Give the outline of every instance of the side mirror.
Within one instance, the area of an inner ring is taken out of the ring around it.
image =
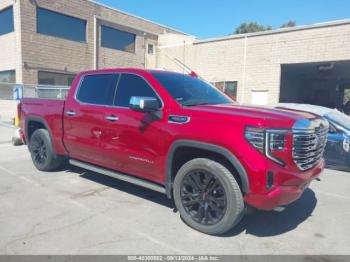
[[[142,97],[134,96],[132,97],[131,97],[129,105],[130,109],[131,109],[138,112],[154,112],[159,110],[161,106],[159,102],[156,98],[152,97]]]

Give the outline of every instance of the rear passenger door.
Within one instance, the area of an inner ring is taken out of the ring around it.
[[[103,141],[107,140],[106,136],[113,135],[106,133],[105,127],[109,122],[109,118],[112,109],[115,96],[116,87],[120,74],[97,74],[87,75],[83,77],[74,97],[69,97],[66,102],[64,115],[63,119],[64,123],[64,144],[69,153],[71,158],[82,160],[103,166],[109,166],[110,164],[106,158],[103,146]]]
[[[130,98],[134,96],[153,97],[159,100],[162,105],[162,101],[150,84],[141,76],[134,74],[122,73],[118,84],[114,103],[114,107],[111,112],[118,119],[115,121],[111,121],[105,126],[106,130],[113,135],[108,139],[104,141],[104,148],[108,158],[113,165],[113,168],[123,172],[150,179],[151,180],[160,180],[160,170],[159,172],[161,153],[164,149],[164,144],[167,134],[164,129],[164,123],[162,118],[155,119],[151,114],[133,111],[129,107]]]

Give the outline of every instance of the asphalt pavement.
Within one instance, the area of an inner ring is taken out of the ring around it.
[[[101,175],[68,166],[64,171],[44,173],[36,170],[32,163],[26,146],[13,147],[10,142],[13,129],[0,123],[0,254],[157,254],[309,254],[350,254],[350,174],[332,170],[325,170],[321,177],[321,182],[314,181],[300,199],[291,205],[282,213],[258,211],[245,217],[237,227],[223,236],[211,236],[200,233],[188,227],[174,211],[174,205],[164,195]]]

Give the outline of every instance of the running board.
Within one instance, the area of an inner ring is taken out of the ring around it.
[[[161,193],[166,194],[166,190],[165,187],[163,187],[157,184],[144,180],[134,177],[120,173],[103,168],[95,166],[91,164],[85,163],[77,160],[71,159],[70,158],[69,162],[71,165],[83,168],[84,169],[98,173],[118,179],[127,182],[143,187],[156,191]]]

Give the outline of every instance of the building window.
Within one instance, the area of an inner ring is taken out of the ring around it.
[[[136,35],[128,32],[122,31],[109,27],[105,26],[101,26],[101,46],[114,49],[128,52],[135,53],[135,47]]]
[[[154,55],[154,50],[155,52],[154,48],[154,44],[148,44],[148,55]]]
[[[9,33],[14,32],[14,23],[13,12],[13,8],[12,6],[0,11],[0,35],[3,35]]]
[[[213,85],[226,94],[232,98],[236,99],[237,97],[237,88],[238,82],[236,81],[220,81],[222,82],[217,82],[213,83]]]
[[[15,70],[10,70],[8,71],[1,71],[0,74],[0,83],[16,83],[16,77]]]
[[[40,85],[44,85],[63,86],[71,86],[75,76],[74,74],[69,74],[59,73],[49,72],[39,71],[38,74],[38,84]]]
[[[56,37],[58,37],[74,41],[82,42],[86,42],[86,21],[81,19],[69,16],[59,13],[44,9],[40,8],[37,8],[37,31],[38,33]]]

